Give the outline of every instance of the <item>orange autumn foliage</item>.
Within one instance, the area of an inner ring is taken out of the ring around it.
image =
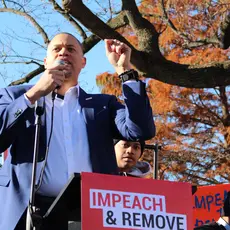
[[[180,181],[187,181],[197,184],[214,184],[230,181],[230,119],[229,102],[230,90],[226,87],[218,87],[214,89],[189,89],[170,85],[154,80],[147,80],[147,90],[152,108],[157,129],[156,136],[153,140],[148,141],[148,144],[158,143],[163,147],[159,152],[159,179],[175,180]],[[144,0],[139,7],[140,12],[150,21],[154,24],[155,28],[160,32],[159,42],[162,54],[169,60],[183,64],[199,65],[214,62],[220,63],[229,59],[229,50],[223,50],[213,46],[199,46],[194,49],[189,49],[188,45],[191,45],[193,41],[205,39],[213,38],[220,25],[222,15],[215,12],[224,12],[228,6],[225,4],[220,4],[204,0],[164,1],[164,5],[167,9],[168,17],[176,27],[175,31],[167,24],[160,4],[163,1],[153,0]],[[104,73],[101,75],[97,76],[97,83],[104,93],[113,94],[118,97],[121,96],[121,84],[116,74]],[[136,48],[138,45],[137,39],[129,33],[129,27],[125,29],[119,30]],[[144,159],[152,163],[152,152],[147,150]],[[182,34],[187,37],[191,42],[190,44],[185,44]]]

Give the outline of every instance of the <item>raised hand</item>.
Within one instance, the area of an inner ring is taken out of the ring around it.
[[[120,74],[130,69],[131,69],[130,56],[131,58],[131,48],[125,44],[115,39],[105,39],[105,41],[106,55],[109,61],[114,67],[117,73]]]

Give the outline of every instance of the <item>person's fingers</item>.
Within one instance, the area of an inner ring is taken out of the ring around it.
[[[64,73],[61,75],[57,75],[54,77],[53,78],[54,82],[56,79],[59,80],[64,81],[65,80],[65,76]]]
[[[62,85],[65,79],[63,78],[55,78],[53,83],[55,86],[55,87],[59,86],[63,86]]]
[[[120,46],[116,46],[115,48],[115,52],[118,54],[120,54]]]
[[[120,56],[123,52],[124,53],[125,50],[123,45],[120,45],[116,47],[116,54],[117,52]]]
[[[105,39],[105,41],[104,39],[105,43],[109,45],[112,44],[114,39]]]
[[[56,70],[57,71],[61,71],[65,69],[66,67],[63,65],[59,65],[55,66],[52,66],[46,69],[52,71]]]
[[[119,41],[115,39],[114,38],[111,42],[110,40],[111,47],[111,51],[114,52],[115,52],[120,55],[125,52],[128,51],[128,46],[122,42]]]
[[[64,81],[66,76],[65,75],[65,71],[58,71],[58,73],[52,76],[55,81],[56,79],[62,81]]]
[[[44,74],[43,80],[44,84],[49,85],[50,85],[50,84],[54,86],[54,89],[57,85],[59,86],[63,84],[61,83],[63,83],[65,79],[65,75],[64,71],[60,70],[46,70],[47,74],[45,76]]]
[[[63,84],[63,80],[57,79],[56,78],[54,82],[55,86],[61,86]]]
[[[106,52],[112,52],[111,45],[113,44],[113,40],[111,39],[105,39],[104,42],[105,40],[105,44]]]
[[[116,52],[116,47],[113,43],[111,46],[111,52]]]
[[[63,70],[68,68],[72,68],[70,66],[70,64],[66,63],[64,64],[62,64],[55,62],[53,62],[55,63],[47,68],[49,70]]]
[[[51,69],[53,70],[49,70],[48,73],[48,74],[52,75],[52,77],[58,76],[62,76],[64,71],[65,70],[61,70]]]

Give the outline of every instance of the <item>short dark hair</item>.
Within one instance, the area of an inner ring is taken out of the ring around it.
[[[82,50],[83,53],[83,47],[81,42],[72,34],[68,32],[60,32],[56,34],[55,34],[50,40],[47,46],[47,48],[48,48],[53,39],[57,36],[63,34],[69,35],[73,37],[77,42],[80,46]]]
[[[132,142],[139,142],[141,147],[141,153],[140,157],[141,157],[144,151],[145,147],[145,141],[139,140],[135,141],[129,141]],[[114,146],[120,141],[122,140],[120,139],[113,139],[113,142]],[[126,141],[128,140],[124,140],[122,141]]]

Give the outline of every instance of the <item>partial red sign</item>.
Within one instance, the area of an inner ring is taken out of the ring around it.
[[[152,229],[193,230],[192,219],[192,198],[191,185],[188,183],[173,182],[129,177],[114,176],[91,173],[82,173],[82,229],[87,230],[98,229],[96,230],[106,229],[110,230],[111,229],[121,230],[126,229],[139,229],[144,230]]]
[[[219,219],[224,200],[227,196],[227,192],[230,191],[230,184],[221,184],[223,185],[207,186],[202,186],[198,187],[196,192],[193,196],[193,219],[194,227],[200,226],[207,223],[211,222],[216,221]]]

